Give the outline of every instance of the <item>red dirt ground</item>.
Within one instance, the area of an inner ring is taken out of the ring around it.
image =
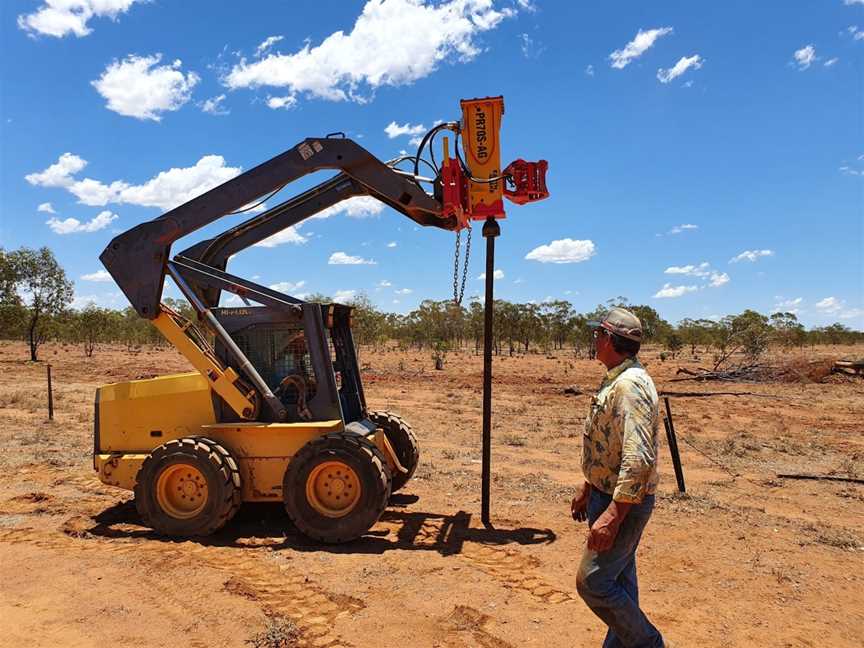
[[[429,647],[600,646],[604,628],[575,594],[574,574],[585,539],[585,528],[569,518],[569,500],[580,477],[581,427],[591,393],[604,373],[597,362],[575,359],[570,352],[495,359],[492,499],[494,530],[479,524],[481,359],[467,352],[448,355],[444,371],[434,371],[428,353],[363,351],[364,380],[370,408],[398,410],[414,426],[422,443],[421,468],[367,536],[346,546],[319,546],[297,534],[278,505],[246,506],[228,527],[210,539],[180,542],[157,537],[139,523],[129,493],[101,485],[91,469],[93,394],[99,384],[188,369],[184,360],[172,350],[99,349],[90,360],[75,346],[47,345],[43,358],[54,366],[56,421],[46,421],[44,363],[27,363],[24,345],[0,342],[0,640],[8,646],[367,646],[380,645]],[[782,480],[775,474],[801,472],[864,477],[864,380],[848,378],[763,384],[669,382],[678,366],[696,367],[698,360],[660,361],[656,351],[641,354],[660,389],[683,391],[749,391],[756,396],[674,397],[672,403],[687,482],[687,496],[677,494],[667,449],[663,443],[659,503],[640,548],[639,571],[642,606],[675,646],[863,646],[864,486],[848,482]],[[862,356],[862,348],[817,348],[817,357]],[[566,386],[577,386],[583,394],[565,395]]]

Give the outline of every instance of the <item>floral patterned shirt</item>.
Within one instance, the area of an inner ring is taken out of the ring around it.
[[[591,408],[585,422],[582,452],[582,469],[586,480],[595,488],[612,496],[615,501],[630,503],[640,503],[645,496],[655,493],[659,478],[657,469],[659,400],[653,381],[637,359],[630,358],[607,372],[597,394],[592,400]]]

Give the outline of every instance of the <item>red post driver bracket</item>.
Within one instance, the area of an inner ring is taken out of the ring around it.
[[[549,197],[545,179],[548,164],[546,160],[541,160],[537,162],[528,162],[518,158],[508,166],[503,173],[513,184],[515,188],[511,189],[505,184],[504,189],[504,196],[515,204],[521,205],[542,200]]]

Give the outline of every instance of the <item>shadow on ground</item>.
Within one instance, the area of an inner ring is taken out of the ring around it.
[[[471,514],[461,510],[451,514],[409,510],[409,506],[420,499],[412,495],[396,494],[382,516],[379,523],[363,537],[348,543],[331,545],[313,541],[296,530],[281,505],[266,503],[246,503],[226,527],[212,536],[184,538],[162,536],[143,526],[132,501],[118,503],[93,516],[94,525],[82,530],[91,535],[105,538],[147,540],[169,543],[192,541],[207,546],[247,548],[265,546],[277,551],[284,550],[346,554],[380,554],[390,550],[433,551],[445,556],[461,553],[465,542],[492,546],[550,544],[556,541],[557,535],[550,529],[509,526],[476,528],[471,526]]]

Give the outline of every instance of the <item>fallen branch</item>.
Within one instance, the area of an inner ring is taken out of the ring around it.
[[[710,371],[700,367],[695,371],[682,367],[677,369],[676,374],[684,374],[688,376],[684,378],[673,378],[668,382],[694,381],[705,381],[712,380],[736,382],[754,382],[760,372],[766,369],[761,365],[754,364],[744,366],[734,369],[723,371],[714,370]]]
[[[831,369],[832,373],[837,373],[855,376],[864,376],[864,360],[857,360],[853,361],[845,360],[835,361]]]
[[[728,391],[706,392],[691,392],[669,391],[661,391],[659,395],[661,396],[684,397],[701,397],[724,396],[748,396],[770,398],[784,398],[786,397],[767,394],[763,394],[752,392],[736,392]]]
[[[864,479],[851,477],[834,476],[824,475],[798,474],[777,473],[776,476],[779,478],[804,480],[831,481],[848,482],[860,484],[864,484]]]

